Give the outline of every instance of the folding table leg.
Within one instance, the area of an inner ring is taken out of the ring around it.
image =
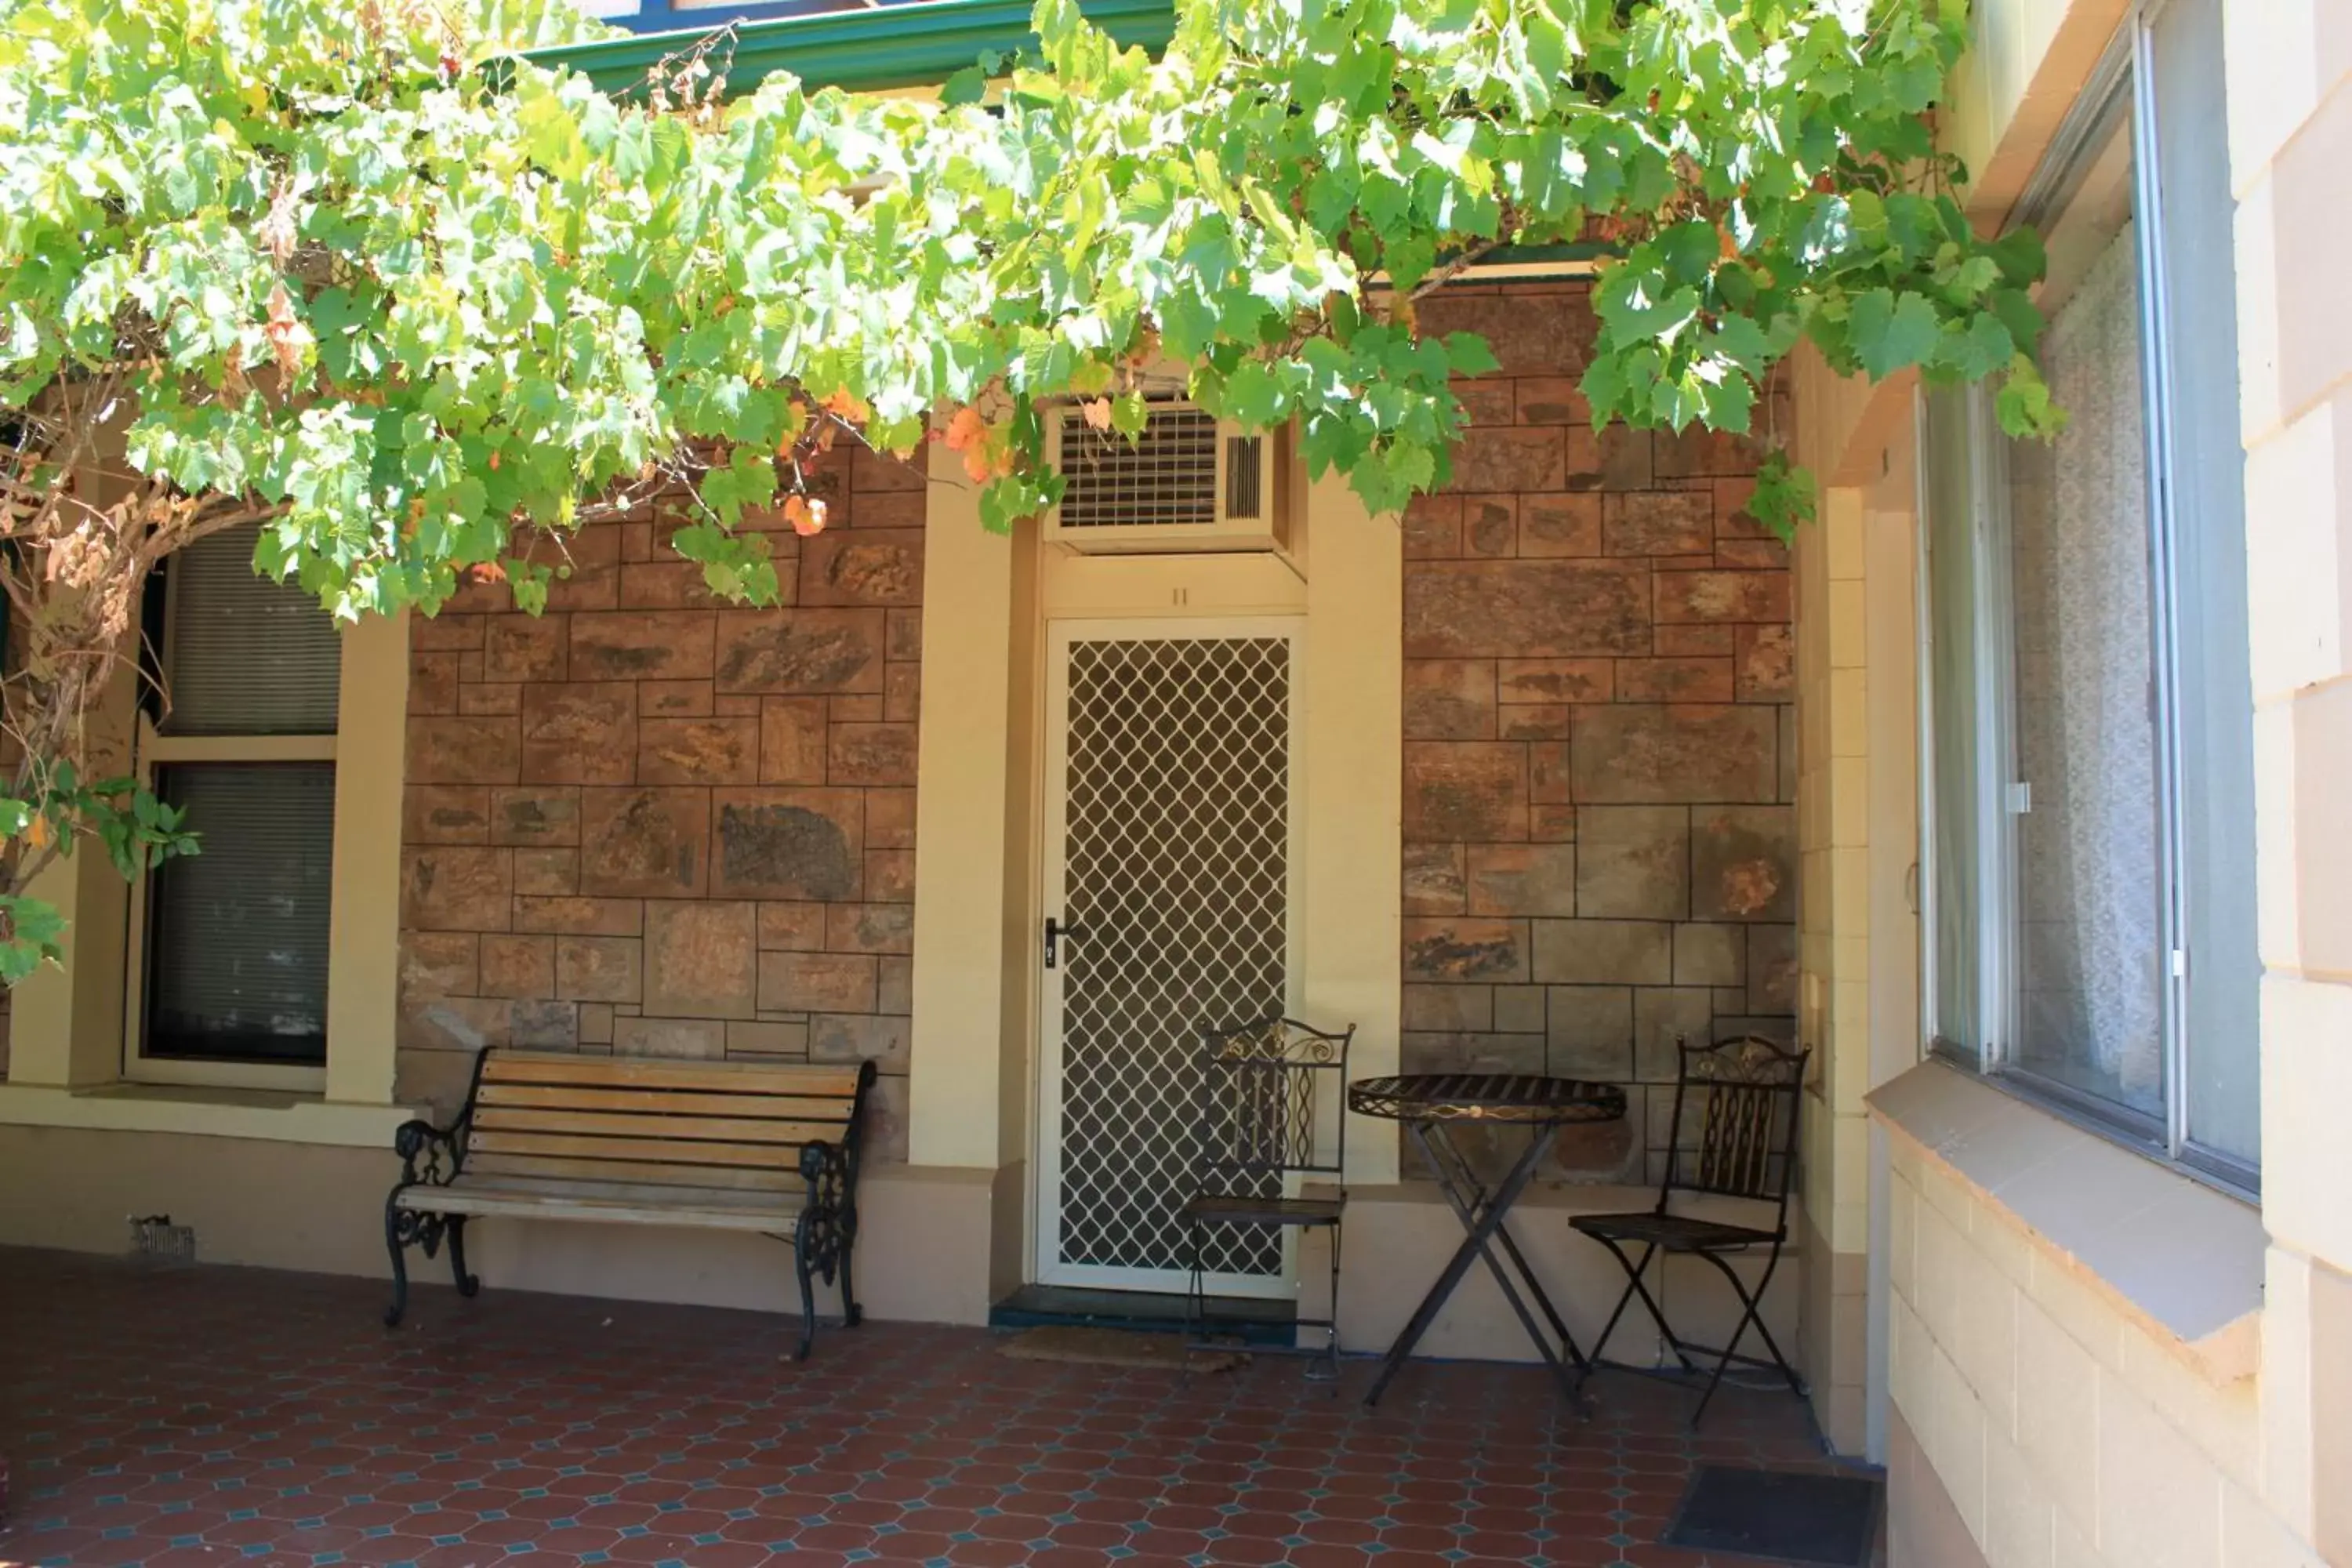
[[[1533,1141],[1499,1187],[1481,1207],[1473,1208],[1456,1190],[1454,1173],[1435,1155],[1431,1158],[1439,1176],[1439,1184],[1468,1234],[1391,1349],[1365,1400],[1374,1405],[1472,1264],[1485,1257],[1509,1302],[1566,1394],[1575,1398],[1574,1384],[1486,1244],[1532,1176],[1544,1145],[1540,1139]],[[1410,1123],[1427,1152],[1431,1131],[1426,1123]],[[1530,1288],[1542,1295],[1530,1279]]]
[[[1569,1361],[1578,1368],[1580,1376],[1590,1375],[1591,1363],[1539,1284],[1506,1224],[1496,1226],[1493,1238],[1499,1241],[1560,1343]],[[1424,1141],[1424,1151],[1434,1163],[1439,1148],[1449,1157],[1474,1211],[1481,1212],[1489,1196],[1473,1168],[1447,1139],[1438,1138]],[[1547,1128],[1538,1130],[1530,1152],[1542,1150],[1555,1130]]]

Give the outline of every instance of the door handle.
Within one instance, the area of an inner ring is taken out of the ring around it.
[[[1049,917],[1045,921],[1044,934],[1044,965],[1048,971],[1056,967],[1058,942],[1063,940],[1083,938],[1086,934],[1085,927],[1076,924],[1062,924],[1054,917]]]

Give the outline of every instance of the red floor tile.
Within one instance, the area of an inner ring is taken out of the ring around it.
[[[0,1538],[0,1563],[71,1565],[376,1563],[425,1568],[498,1563],[526,1545],[534,1568],[594,1560],[700,1568],[828,1568],[852,1561],[982,1568],[1312,1567],[1378,1568],[1701,1568],[1705,1559],[1652,1545],[1695,1463],[1822,1464],[1805,1410],[1792,1398],[1726,1390],[1696,1438],[1685,1430],[1691,1395],[1636,1379],[1602,1378],[1590,1423],[1567,1415],[1537,1373],[1502,1365],[1415,1363],[1375,1411],[1358,1402],[1370,1366],[1349,1366],[1338,1398],[1275,1357],[1202,1378],[1010,1361],[983,1331],[880,1323],[824,1333],[810,1363],[782,1360],[792,1325],[766,1315],[490,1291],[468,1303],[445,1289],[422,1289],[402,1331],[378,1327],[381,1287],[367,1281],[220,1268],[161,1269],[51,1253],[0,1252],[0,1438],[7,1447],[16,1515]]]

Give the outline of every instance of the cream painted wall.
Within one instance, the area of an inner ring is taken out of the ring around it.
[[[2261,1378],[2218,1373],[2188,1346],[2120,1308],[2111,1285],[2035,1235],[2006,1205],[1988,1197],[1900,1131],[1891,1139],[1891,1366],[1896,1417],[1916,1439],[1923,1465],[1898,1471],[1893,1494],[1897,1547],[1892,1568],[1937,1568],[1974,1562],[2002,1568],[2315,1568],[2323,1562],[2277,1505],[2266,1386],[2285,1372],[2268,1347]],[[1929,1520],[1948,1506],[1967,1533],[1906,1555],[1907,1521]],[[2275,1270],[2264,1332],[2294,1306],[2277,1294]],[[2194,1271],[2193,1241],[2184,1237],[2174,1267]]]
[[[2342,807],[2352,750],[2352,316],[2343,306],[2344,258],[2352,245],[2345,193],[2352,155],[2352,18],[2340,0],[2231,0],[2223,12],[2231,180],[2238,201],[2235,253],[2253,665],[2259,925],[2264,975],[2262,1016],[2263,1219],[2271,1236],[2262,1385],[2263,1493],[2284,1526],[2333,1564],[2352,1563],[2352,1145],[2340,1124],[2352,1090],[2352,845]]]
[[[195,1230],[198,1261],[389,1278],[381,1219],[385,1197],[400,1173],[386,1139],[367,1149],[263,1142],[250,1137],[17,1127],[0,1134],[0,1236],[9,1244],[118,1254],[127,1247],[124,1215],[164,1212]],[[536,1290],[797,1312],[788,1248],[761,1237],[644,1227],[486,1219],[468,1229],[468,1259],[491,1290]],[[988,1240],[994,1172],[881,1166],[860,1178],[860,1235],[855,1265],[860,1299],[875,1319],[976,1324],[986,1321]],[[410,1279],[427,1289],[414,1301],[412,1332],[467,1309],[446,1286],[446,1266],[410,1252]],[[836,1312],[838,1298],[818,1284],[820,1315]]]

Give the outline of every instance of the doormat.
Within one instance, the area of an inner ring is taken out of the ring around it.
[[[1244,1363],[1246,1355],[1228,1351],[1188,1351],[1182,1335],[1168,1333],[1144,1333],[1108,1328],[1076,1326],[1049,1326],[1030,1329],[1007,1338],[999,1346],[1000,1353],[1016,1359],[1039,1362],[1202,1373],[1226,1371]]]
[[[1884,1489],[1878,1479],[1850,1476],[1705,1466],[1696,1472],[1659,1544],[1688,1550],[1741,1555],[1817,1568],[1868,1568],[1873,1554]]]

